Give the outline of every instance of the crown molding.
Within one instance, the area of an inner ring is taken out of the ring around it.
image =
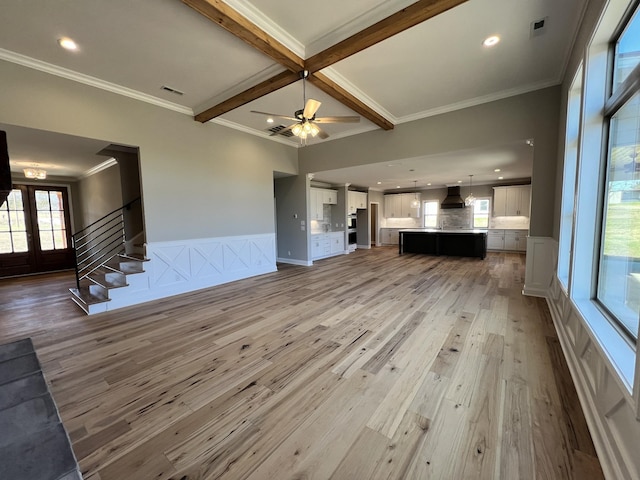
[[[220,118],[221,117],[216,117],[207,123],[213,123],[249,134],[280,143],[291,147],[298,148],[301,146],[297,145],[288,140],[284,137],[277,135],[271,135],[265,132],[244,126],[234,122]]]
[[[117,164],[117,160],[112,157],[107,160],[96,166],[89,169],[79,176],[79,179],[83,179],[87,178],[108,168]]]
[[[402,117],[397,117],[397,124],[407,123],[425,118],[443,114],[507,98],[558,85],[560,83],[556,79],[502,91],[478,97],[432,109],[427,110]]]
[[[131,89],[87,75],[83,74],[36,59],[0,48],[0,59],[70,80],[117,94],[190,116],[195,115],[192,109],[169,101]]]
[[[364,103],[370,108],[394,124],[398,124],[398,119],[390,112],[371,98],[332,67],[328,67],[322,70],[322,73],[331,80],[339,85],[356,98]]]
[[[392,15],[414,3],[417,0],[397,0],[391,1],[381,1],[375,6],[366,12],[322,35],[310,41],[306,48],[307,54],[307,58],[316,54],[361,31],[379,21]]]
[[[229,6],[238,12],[248,20],[281,43],[301,58],[305,59],[305,46],[259,10],[249,2],[241,0],[222,0]]]

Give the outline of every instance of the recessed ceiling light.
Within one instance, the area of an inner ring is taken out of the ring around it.
[[[401,188],[398,184],[396,187],[397,188]]]
[[[379,185],[383,183],[380,181],[377,182],[378,186]]]
[[[67,37],[63,37],[59,39],[58,38],[58,42],[61,47],[67,50],[73,51],[77,50],[78,47],[76,43],[71,39]]]
[[[486,38],[483,42],[483,46],[487,47],[491,47],[496,45],[500,41],[500,37],[496,35],[494,35]]]
[[[267,123],[272,123],[274,122],[273,118],[267,118]]]
[[[431,183],[427,183],[428,186],[431,186]]]
[[[462,180],[458,180],[457,183],[462,183]]]
[[[496,168],[495,170],[494,168],[494,172],[499,172],[502,170],[498,168]]]
[[[501,180],[505,178],[503,176],[499,176],[498,179]]]

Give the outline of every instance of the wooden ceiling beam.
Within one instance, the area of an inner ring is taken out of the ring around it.
[[[385,130],[390,130],[394,128],[394,124],[381,115],[376,112],[336,83],[331,80],[325,75],[319,72],[316,72],[308,77],[308,81],[332,97],[362,116],[366,118],[380,127]]]
[[[214,118],[270,93],[295,82],[300,79],[299,73],[293,72],[287,70],[250,88],[219,104],[205,110],[195,116],[195,120],[204,123]]]
[[[282,44],[220,0],[181,0],[187,5],[245,42],[271,58],[291,71],[298,72],[304,69],[304,60]]]
[[[469,0],[420,0],[415,3],[368,27],[361,31],[313,56],[305,61],[305,69],[313,73],[336,63],[375,44],[387,39],[403,31],[421,23],[437,15],[468,1]]]

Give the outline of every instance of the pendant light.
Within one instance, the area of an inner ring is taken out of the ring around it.
[[[417,181],[414,181],[414,198],[411,204],[411,207],[414,208],[419,208],[420,206],[420,202],[417,197]]]
[[[472,179],[473,175],[469,175],[470,179],[470,191],[469,195],[465,198],[465,206],[470,206],[474,205],[476,199],[473,195],[471,191],[472,185]]]

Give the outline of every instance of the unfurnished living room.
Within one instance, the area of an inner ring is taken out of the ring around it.
[[[7,1],[0,3],[0,381],[0,478],[23,480],[203,479],[640,479],[640,379],[636,374],[640,301],[640,33],[638,0],[382,0],[303,2],[263,0]]]

